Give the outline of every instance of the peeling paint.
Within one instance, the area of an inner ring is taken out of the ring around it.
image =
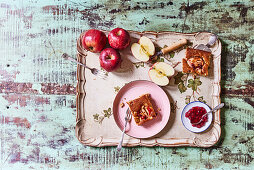
[[[82,2],[78,0],[66,1],[40,1],[33,0],[20,2],[12,0],[0,3],[0,45],[1,56],[0,60],[0,114],[0,165],[2,169],[129,169],[249,169],[253,169],[254,148],[253,133],[254,128],[253,119],[253,98],[254,94],[253,83],[254,68],[253,59],[254,46],[253,27],[254,19],[253,12],[254,6],[252,2],[226,0],[220,1],[143,1],[131,0],[119,1],[114,0],[86,1]],[[168,31],[187,32],[209,31],[218,35],[222,43],[222,101],[227,105],[222,109],[221,116],[222,136],[218,144],[211,148],[192,148],[188,147],[176,148],[165,148],[161,147],[149,148],[140,147],[130,148],[123,148],[121,153],[116,152],[115,147],[95,148],[83,146],[79,143],[74,134],[75,123],[76,103],[75,99],[76,91],[75,85],[76,65],[63,60],[60,54],[65,51],[75,57],[76,51],[76,41],[82,31],[92,28],[110,30],[116,27],[122,27],[127,30],[144,31]]]
[[[15,104],[21,107],[25,107],[28,106],[29,102],[31,102],[31,96],[27,95],[15,94],[11,94],[7,95],[4,95],[3,98],[7,100],[9,104],[9,106],[13,104]],[[50,104],[50,102],[48,98],[46,98],[39,96],[37,96],[34,98],[33,99],[35,103],[35,105]]]
[[[67,84],[61,85],[53,83],[41,83],[41,91],[45,94],[62,94],[60,95],[66,94],[71,95],[76,94],[76,88],[71,85]]]
[[[18,127],[25,127],[29,129],[31,126],[30,122],[25,118],[15,117],[7,117],[1,116],[0,119],[0,123],[3,124],[13,124],[17,126]]]
[[[37,94],[38,92],[37,90],[32,88],[33,84],[31,83],[23,83],[7,82],[0,82],[0,93],[24,93]]]

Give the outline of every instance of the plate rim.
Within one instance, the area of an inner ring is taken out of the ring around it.
[[[157,132],[154,134],[147,137],[135,137],[137,136],[129,135],[129,134],[125,132],[125,134],[131,137],[138,139],[147,139],[152,137],[156,135],[162,131],[166,126],[167,125],[170,118],[171,112],[171,108],[170,101],[166,93],[162,88],[163,87],[161,87],[153,82],[148,80],[133,80],[126,84],[122,87],[120,89],[116,95],[113,102],[113,108],[112,108],[114,120],[116,124],[121,131],[122,133],[122,130],[116,120],[116,115],[114,113],[114,108],[116,100],[116,99],[118,95],[121,91],[123,88],[132,83],[139,82],[145,82],[150,83],[156,86],[161,90],[162,90],[165,95],[167,96],[167,100],[169,104],[169,111],[170,111],[168,115],[167,120],[165,124],[159,132]]]
[[[191,130],[186,127],[183,121],[183,112],[187,106],[193,103],[201,103],[207,106],[210,110],[208,111],[212,110],[210,106],[209,107],[206,103],[199,101],[193,101],[191,102],[187,104],[186,104],[181,113],[181,121],[182,123],[185,128],[186,129],[190,131],[191,132],[196,133],[200,133],[204,132],[211,126],[213,119],[213,114],[211,118],[212,119],[211,122],[207,128],[201,131],[197,132]]]

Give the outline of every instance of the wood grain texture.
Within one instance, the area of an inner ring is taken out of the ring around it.
[[[0,0],[0,7],[0,112],[0,168],[5,169],[110,169],[195,169],[201,168],[238,169],[253,169],[254,165],[253,143],[254,129],[253,117],[254,109],[253,89],[254,69],[253,59],[254,47],[253,25],[254,19],[254,1],[216,0],[218,1],[156,1],[152,0],[144,1],[125,1],[109,0],[83,1],[75,0],[69,1],[17,0]],[[66,52],[74,56],[76,52],[76,41],[80,33],[89,28],[95,28],[109,30],[116,27],[122,27],[128,30],[145,31],[166,31],[189,32],[208,31],[218,34],[223,45],[222,56],[222,101],[226,103],[226,107],[221,110],[222,126],[222,136],[220,141],[216,146],[207,149],[183,147],[179,148],[166,148],[158,147],[150,148],[138,147],[124,149],[119,155],[114,147],[100,148],[87,147],[80,144],[74,134],[76,108],[75,103],[76,66],[62,59],[60,53]]]

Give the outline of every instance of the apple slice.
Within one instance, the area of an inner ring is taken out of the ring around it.
[[[146,62],[150,59],[150,55],[151,57],[155,52],[155,48],[153,42],[148,38],[144,36],[142,36],[139,41],[138,43],[133,43],[131,47],[131,49],[133,56],[137,59],[141,61]]]
[[[149,55],[146,53],[145,53],[140,44],[136,43],[133,43],[131,47],[131,49],[133,56],[137,59],[141,61],[147,62],[149,59]]]
[[[169,82],[169,77],[174,75],[175,71],[173,67],[170,65],[164,62],[156,62],[150,69],[148,75],[149,73],[149,76],[151,80],[152,81],[157,84],[161,86],[166,86]]]
[[[148,54],[149,56],[154,55],[155,51],[155,47],[152,41],[148,38],[144,36],[142,36],[139,41],[139,43],[144,51],[144,52]]]

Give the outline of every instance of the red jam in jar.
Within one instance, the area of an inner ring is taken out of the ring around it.
[[[203,117],[203,120],[198,124],[194,124],[197,123],[201,120],[201,119],[204,114],[207,113],[206,109],[202,107],[196,106],[194,107],[192,107],[189,111],[185,113],[185,117],[190,119],[190,121],[193,127],[195,127],[199,128],[203,127],[208,120],[208,116],[207,115]]]

